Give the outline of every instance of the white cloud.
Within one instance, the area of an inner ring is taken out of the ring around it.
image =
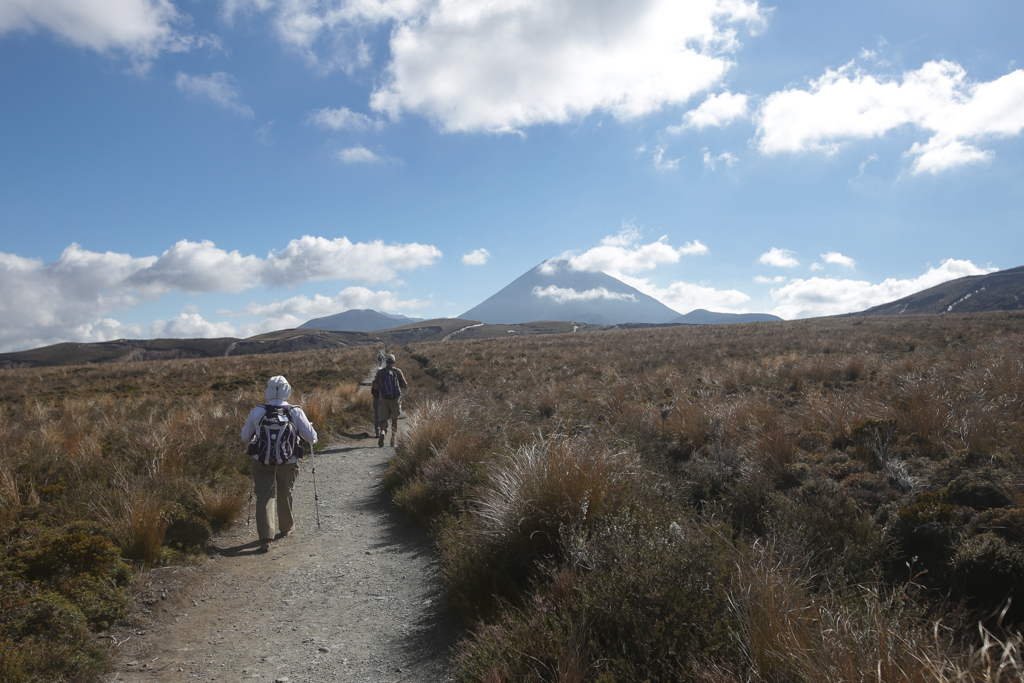
[[[680,133],[688,129],[702,130],[709,127],[722,127],[748,116],[748,97],[743,94],[725,92],[719,95],[712,94],[697,108],[685,113],[681,125],[668,127],[668,133]]]
[[[575,301],[583,300],[588,301],[600,299],[609,300],[625,300],[636,301],[636,296],[631,294],[612,292],[603,287],[580,291],[570,288],[563,288],[552,285],[545,288],[537,286],[532,290],[533,296],[540,298],[550,298],[560,304]]]
[[[618,279],[679,312],[686,313],[699,308],[721,312],[749,312],[739,306],[750,300],[748,295],[738,290],[718,290],[714,288],[680,281],[674,282],[664,289],[643,278],[635,278],[623,275],[616,275]]]
[[[759,275],[754,277],[754,281],[760,284],[776,284],[781,283],[786,281],[787,277],[782,275],[773,277],[768,277]]]
[[[664,155],[665,151],[662,146],[658,146],[655,151],[654,156],[654,165],[657,170],[662,171],[677,170],[681,160],[679,159],[664,160]]]
[[[732,64],[728,54],[738,48],[735,24],[760,19],[758,4],[744,0],[650,0],[640,3],[630,0],[607,0],[598,3],[579,0],[517,0],[513,2],[481,2],[477,0],[450,0],[438,3],[406,3],[407,16],[401,18],[391,34],[391,57],[385,83],[371,95],[371,107],[395,117],[408,110],[434,118],[445,131],[510,132],[538,124],[567,122],[603,110],[624,121],[688,101],[692,96],[719,83]],[[308,32],[296,37],[308,43]]]
[[[102,52],[119,50],[142,62],[148,61],[165,51],[184,51],[194,46],[197,41],[193,38],[179,33],[176,26],[185,22],[170,0],[3,0],[0,4],[0,34],[16,30],[33,31],[38,28],[46,29],[74,45]]]
[[[938,267],[931,268],[920,277],[911,279],[887,279],[878,284],[857,280],[822,278],[796,279],[782,287],[772,290],[771,295],[777,305],[771,313],[787,319],[832,315],[859,311],[902,298],[944,282],[966,276],[986,274],[998,269],[978,267],[968,260],[947,259]]]
[[[640,238],[638,230],[631,224],[626,224],[618,235],[605,237],[598,246],[578,255],[567,254],[563,255],[572,270],[593,272],[622,273],[633,273],[653,269],[663,264],[676,263],[683,255],[704,255],[710,252],[707,246],[696,240],[678,248],[673,247],[667,243],[667,236],[663,236],[656,241],[645,245],[639,244]]]
[[[262,258],[219,249],[211,242],[179,241],[160,256],[133,257],[127,254],[90,252],[73,243],[52,263],[0,253],[0,347],[0,351],[29,348],[65,341],[100,341],[145,333],[139,326],[124,326],[110,319],[111,311],[131,309],[139,303],[139,298],[154,299],[174,290],[188,293],[225,292],[238,293],[254,287],[293,286],[309,281],[353,280],[371,283],[392,280],[399,270],[411,270],[433,264],[443,256],[435,246],[415,243],[387,245],[381,241],[354,243],[343,237],[334,239],[305,236]],[[183,316],[163,323],[162,330],[203,329],[193,311],[184,311]]]
[[[123,254],[89,252],[72,243],[52,264],[0,252],[0,292],[0,347],[3,351],[35,347],[73,339],[83,341],[103,341],[116,337],[114,321],[104,321],[111,310],[134,305],[138,302],[120,284],[131,274],[155,261],[155,257],[136,259]]]
[[[122,281],[121,286],[135,291],[147,298],[155,298],[175,289],[186,293],[221,292],[237,293],[260,284],[264,261],[256,256],[242,256],[237,250],[228,252],[218,248],[211,241],[193,242],[181,240],[157,258],[148,266],[140,269]]]
[[[963,66],[946,60],[929,62],[916,71],[905,72],[900,79],[892,79],[866,74],[850,63],[837,70],[829,70],[806,89],[792,89],[773,93],[766,99],[758,117],[757,146],[765,154],[812,151],[834,153],[848,140],[878,138],[897,128],[908,125],[932,134],[925,143],[915,142],[905,155],[913,160],[913,172],[934,174],[966,164],[989,161],[994,155],[994,151],[978,149],[974,144],[992,138],[1018,135],[1024,127],[1024,70],[1017,70],[989,82],[971,82]]]
[[[732,167],[738,160],[735,156],[728,152],[724,152],[716,157],[714,157],[707,151],[707,147],[702,149],[704,166],[711,171],[715,171],[719,162],[721,162],[725,164],[727,168]]]
[[[192,76],[178,71],[175,80],[175,84],[179,90],[191,98],[202,99],[208,99],[223,108],[246,117],[252,117],[254,114],[251,108],[241,102],[241,95],[235,83],[234,77],[224,72],[215,72],[208,76]]]
[[[362,132],[373,130],[379,130],[383,128],[384,122],[379,119],[374,119],[364,114],[353,111],[345,107],[335,109],[325,108],[312,112],[309,117],[309,122],[322,128],[337,131],[348,130]]]
[[[473,251],[462,256],[462,264],[477,266],[484,265],[489,261],[491,255],[487,249],[481,248]]]
[[[344,237],[331,240],[321,237],[304,236],[300,239],[292,240],[282,252],[271,252],[266,261],[261,274],[262,283],[272,285],[296,285],[306,281],[337,279],[349,279],[372,283],[392,280],[397,274],[396,270],[412,270],[431,265],[442,257],[442,252],[434,246],[416,243],[400,244],[385,244],[382,240],[354,243]]]
[[[210,322],[206,320],[198,313],[183,312],[176,317],[166,321],[162,320],[155,320],[150,326],[148,336],[154,338],[203,338],[234,337],[237,333],[236,327],[227,322]]]
[[[337,155],[339,159],[345,163],[351,164],[364,163],[378,163],[382,161],[381,157],[365,147],[358,146],[341,150]]]
[[[839,265],[846,268],[854,268],[856,265],[856,261],[852,258],[844,255],[838,252],[829,252],[824,254],[820,254],[821,259],[827,263]]]
[[[799,266],[799,263],[794,256],[794,252],[787,249],[781,249],[773,247],[767,252],[761,255],[759,259],[760,263],[776,267],[780,267],[791,268]]]

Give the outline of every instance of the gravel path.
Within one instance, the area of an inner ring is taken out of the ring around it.
[[[392,448],[378,448],[372,439],[337,441],[315,456],[321,530],[317,530],[310,463],[303,464],[295,489],[297,534],[276,542],[271,553],[259,554],[254,520],[247,528],[244,522],[211,540],[212,559],[200,567],[165,568],[149,572],[141,582],[138,617],[131,630],[115,633],[119,662],[106,680],[137,682],[203,681],[274,681],[312,683],[351,681],[380,683],[449,681],[447,658],[460,633],[440,591],[440,564],[426,534],[410,527],[391,504],[379,481]]]

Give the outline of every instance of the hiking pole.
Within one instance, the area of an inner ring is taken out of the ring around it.
[[[251,510],[253,498],[254,488],[254,480],[250,475],[251,484],[248,503],[247,521],[246,524],[247,528],[249,526],[251,518]]]
[[[317,529],[321,530],[318,504],[318,495],[316,483],[316,473],[315,462],[314,447],[312,443],[307,442],[309,446],[311,461],[311,468],[314,492],[314,505],[316,513]]]

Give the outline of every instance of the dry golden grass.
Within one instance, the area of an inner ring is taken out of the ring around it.
[[[659,540],[638,532],[616,540],[607,520],[652,509],[722,539],[701,546],[706,567],[732,567],[731,574],[707,579],[708,590],[729,586],[740,650],[721,632],[708,634],[701,651],[678,652],[673,609],[644,615],[644,644],[680,657],[677,670],[638,664],[636,670],[686,671],[693,680],[1012,680],[1021,676],[1019,625],[1024,617],[1024,493],[1024,314],[1008,313],[687,327],[415,344],[396,351],[411,385],[398,448],[385,479],[397,502],[436,530],[452,598],[467,615],[508,618],[504,632],[480,628],[481,651],[508,663],[528,643],[553,650],[529,653],[546,665],[479,666],[478,671],[534,671],[538,680],[598,679],[615,638],[591,612],[581,585],[621,607],[616,624],[642,623],[629,612],[650,589],[665,595],[692,578]],[[359,385],[374,361],[366,349],[72,368],[4,370],[0,391],[0,522],[6,528],[42,511],[58,520],[91,520],[106,523],[126,555],[151,563],[174,557],[161,548],[163,530],[191,515],[210,525],[227,523],[240,509],[238,491],[246,482],[238,431],[248,411],[262,400],[266,377],[284,373],[322,436],[370,423],[370,393]],[[584,555],[601,538],[611,556],[666,563],[640,572],[591,571]],[[557,591],[545,583],[567,565],[584,573]],[[532,596],[562,595],[536,608]],[[1001,625],[992,618],[1013,597]]]
[[[1024,536],[1020,468],[1024,440],[1024,314],[1011,313],[964,316],[815,320],[786,323],[696,327],[415,345],[411,354],[447,389],[449,400],[432,408],[430,445],[465,429],[455,415],[462,402],[472,402],[476,424],[495,435],[475,462],[486,463],[447,488],[462,491],[470,502],[445,518],[440,536],[452,598],[469,613],[495,619],[495,612],[476,608],[493,591],[517,605],[524,620],[539,574],[529,571],[509,572],[508,559],[530,557],[532,537],[545,547],[541,559],[571,556],[556,529],[577,525],[587,478],[549,445],[576,441],[599,445],[643,465],[631,479],[635,493],[621,493],[610,509],[649,504],[650,497],[731,523],[736,545],[735,597],[746,655],[738,660],[707,661],[695,669],[703,680],[951,680],[992,677],[1002,661],[1002,681],[1021,676],[1018,635],[1001,630],[999,644],[963,626],[998,611],[1007,595],[1014,597],[1002,627],[1020,624],[1024,595],[1018,574]],[[805,558],[799,571],[772,572],[744,554],[759,543],[787,549],[784,556]],[[410,457],[418,474],[438,459],[439,448],[421,449],[416,439],[402,443],[392,472]],[[536,680],[558,680],[553,652],[535,656],[550,664]],[[433,488],[419,479],[418,509],[429,511]],[[958,610],[947,616],[952,632],[939,627],[947,595]],[[508,629],[479,635],[516,647]],[[900,590],[910,579],[909,564],[920,584],[911,597]],[[553,471],[581,487],[554,485]]]

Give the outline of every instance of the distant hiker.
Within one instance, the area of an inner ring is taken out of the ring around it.
[[[260,552],[268,552],[273,540],[288,536],[295,530],[292,514],[292,491],[297,473],[298,436],[314,445],[318,435],[301,407],[288,404],[286,400],[291,392],[291,387],[284,376],[275,376],[269,379],[265,395],[268,403],[256,407],[250,413],[241,433],[242,441],[250,444],[252,478],[257,500],[257,528],[260,540]],[[278,533],[274,535],[275,507]]]
[[[375,438],[379,438],[380,434],[379,401],[379,389],[374,386],[371,386],[372,403],[374,412],[374,418]],[[384,367],[386,362],[386,347],[378,351],[377,358],[377,369],[378,371]]]
[[[390,445],[394,447],[401,404],[401,393],[408,385],[401,370],[395,367],[395,358],[394,354],[387,354],[385,361],[385,365],[377,371],[372,387],[379,392],[379,418],[378,446],[383,447],[387,430],[388,417],[391,419],[392,430]]]

